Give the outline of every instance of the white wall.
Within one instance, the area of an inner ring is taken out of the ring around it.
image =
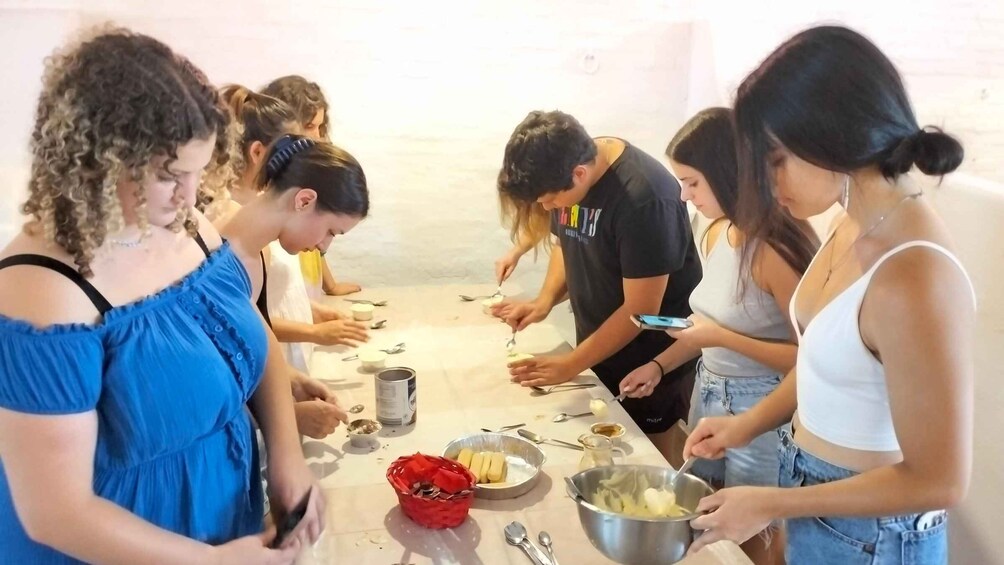
[[[853,0],[806,2],[799,0],[768,0],[760,2],[734,2],[727,0],[705,0],[697,4],[696,16],[709,33],[701,33],[700,59],[694,62],[695,73],[705,78],[694,83],[703,85],[713,79],[718,89],[707,100],[716,103],[729,103],[741,79],[782,41],[794,33],[813,24],[843,23],[867,35],[893,60],[904,77],[920,123],[938,125],[961,137],[968,153],[962,171],[999,182],[1004,181],[1004,169],[999,165],[1004,149],[1004,19],[1004,2],[975,0],[927,0],[897,1]],[[704,106],[705,99],[694,99],[691,104],[692,111]],[[707,68],[708,72],[696,72],[698,67]],[[702,86],[701,94],[707,94],[707,86]]]
[[[27,140],[43,57],[73,25],[110,19],[160,38],[191,58],[217,83],[239,82],[255,88],[282,74],[301,73],[321,83],[332,105],[333,139],[356,155],[366,170],[373,196],[372,217],[335,245],[336,274],[369,286],[467,281],[484,282],[493,278],[493,259],[508,247],[507,233],[500,227],[494,182],[508,135],[529,110],[559,108],[577,116],[594,135],[618,135],[657,155],[685,115],[691,39],[683,2],[544,1],[518,0],[507,2],[300,2],[293,8],[265,2],[182,2],[133,2],[124,7],[120,3],[71,1],[17,4],[0,10],[0,51],[8,83],[20,85],[0,110],[5,128],[0,133],[0,176],[12,197],[0,202],[0,229],[16,224],[14,212],[24,182]],[[540,277],[539,268],[522,270],[521,277]]]

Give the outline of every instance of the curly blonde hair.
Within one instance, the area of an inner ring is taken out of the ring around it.
[[[214,87],[193,64],[153,38],[124,29],[105,26],[88,32],[90,36],[48,57],[31,140],[33,157],[25,213],[33,218],[32,226],[72,256],[79,272],[86,277],[92,276],[91,264],[95,250],[103,244],[107,235],[121,229],[124,223],[116,185],[123,179],[137,182],[138,224],[145,236],[149,231],[142,180],[151,174],[151,160],[166,155],[165,169],[176,157],[177,147],[194,139],[205,139],[216,133],[215,155],[206,172],[207,177],[229,173],[228,130],[229,118]],[[171,228],[179,232],[183,227],[194,236],[199,222],[191,209],[181,210]]]

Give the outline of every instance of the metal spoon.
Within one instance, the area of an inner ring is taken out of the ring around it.
[[[692,455],[682,464],[680,468],[674,476],[670,479],[669,484],[667,490],[670,491],[675,492],[675,485],[679,477],[684,474],[692,467],[696,460],[696,457]]]
[[[348,412],[353,414],[357,414],[363,411],[364,410],[364,406],[362,404],[358,404],[349,408]]]
[[[525,423],[519,423],[521,424],[510,425],[501,427],[495,430],[485,428],[481,428],[481,431],[488,433],[502,433],[525,426]]]
[[[574,501],[589,502],[578,487],[570,477],[565,477],[566,487],[566,492]]]
[[[548,442],[552,443],[556,445],[580,451],[584,451],[584,446],[574,444],[560,440],[549,439],[525,429],[521,429],[517,431],[519,435],[537,444]]]
[[[498,296],[503,296],[502,289],[502,285],[500,284],[495,292],[488,298],[494,298]]]
[[[378,307],[386,306],[388,302],[387,300],[375,301],[360,299],[346,299],[346,301],[355,304],[369,304]]]
[[[472,302],[481,299],[487,299],[493,297],[489,295],[477,296],[459,295],[460,299],[465,302]]]
[[[511,352],[515,346],[516,344],[516,332],[514,329],[510,340],[506,343],[506,348],[507,352]]]
[[[544,548],[547,552],[550,558],[552,565],[559,565],[554,554],[551,537],[549,535],[546,531],[541,531],[538,535],[538,539],[540,543]]]
[[[402,342],[389,349],[384,349],[378,350],[391,355],[397,354],[403,352],[405,349],[405,344],[406,343]],[[358,354],[343,358],[342,361],[350,361],[357,360],[359,356]]]
[[[586,389],[595,387],[596,385],[592,383],[576,383],[572,384],[554,385],[546,388],[534,385],[529,388],[540,395],[547,395],[556,392],[560,392],[570,390]]]
[[[593,415],[592,411],[588,411],[583,413],[575,414],[560,413],[553,418],[553,421],[557,423],[563,422],[572,419]]]
[[[381,329],[386,326],[387,320],[380,320],[375,322],[370,325],[370,329],[375,330]]]
[[[521,548],[535,565],[549,565],[550,561],[527,537],[527,532],[525,527],[519,522],[513,522],[505,527],[504,531],[507,543]]]

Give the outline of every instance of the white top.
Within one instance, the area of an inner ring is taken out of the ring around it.
[[[901,244],[883,255],[868,271],[834,298],[816,314],[802,334],[795,313],[795,304],[801,281],[796,289],[789,307],[791,318],[800,342],[797,358],[797,404],[800,423],[812,434],[834,445],[865,451],[899,451],[900,448],[892,420],[884,368],[863,342],[858,324],[860,308],[871,279],[877,270],[887,259],[904,250],[916,247],[925,247],[942,253],[956,264],[969,282],[975,305],[976,300],[971,281],[960,261],[948,250],[934,243],[918,240]]]
[[[741,250],[732,247],[728,241],[728,229],[722,232],[708,256],[703,278],[691,294],[689,302],[693,311],[732,331],[756,339],[787,341],[791,339],[790,327],[787,319],[772,296],[761,288],[751,279],[746,281],[745,293],[740,297]],[[753,377],[777,374],[778,371],[735,351],[720,346],[702,349],[703,364],[713,374],[730,377]]]
[[[309,297],[302,273],[298,256],[288,254],[277,241],[270,244],[270,260],[267,281],[268,308],[270,317],[310,324],[314,321]],[[299,343],[281,343],[284,355],[292,366],[305,373],[309,373],[310,362],[315,344],[307,342]]]

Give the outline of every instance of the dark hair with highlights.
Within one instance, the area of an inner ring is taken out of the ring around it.
[[[559,111],[543,112],[534,110],[516,128],[505,147],[503,165],[498,177],[498,190],[517,201],[533,202],[546,193],[571,189],[573,184],[573,171],[577,166],[593,162],[597,155],[596,143],[577,120],[570,115]]]
[[[782,44],[740,84],[735,104],[735,119],[739,150],[740,191],[739,214],[742,223],[756,237],[769,227],[767,212],[775,207],[769,154],[782,146],[806,162],[831,171],[848,173],[868,167],[877,167],[885,177],[892,180],[916,166],[923,174],[940,176],[955,170],[963,162],[963,148],[955,138],[934,127],[919,128],[901,78],[892,62],[869,40],[855,31],[839,26],[819,26],[800,32]]]
[[[156,39],[121,28],[103,28],[91,32],[93,36],[48,57],[31,140],[33,157],[26,204],[22,208],[49,239],[71,254],[81,275],[93,276],[90,266],[95,250],[103,244],[108,233],[121,229],[123,221],[117,186],[124,176],[138,183],[138,225],[145,234],[149,231],[142,180],[152,173],[149,163],[158,156],[168,156],[164,169],[176,158],[176,149],[189,141],[217,136],[214,158],[206,170],[206,177],[230,175],[227,131],[229,118],[214,87],[199,69]],[[172,228],[197,233],[198,220],[191,209],[181,211]]]
[[[240,126],[239,144],[244,157],[248,157],[252,143],[259,142],[266,146],[279,137],[289,132],[290,128],[299,124],[298,117],[290,106],[284,102],[271,96],[255,92],[241,85],[231,84],[221,89],[221,95],[228,108]]]

